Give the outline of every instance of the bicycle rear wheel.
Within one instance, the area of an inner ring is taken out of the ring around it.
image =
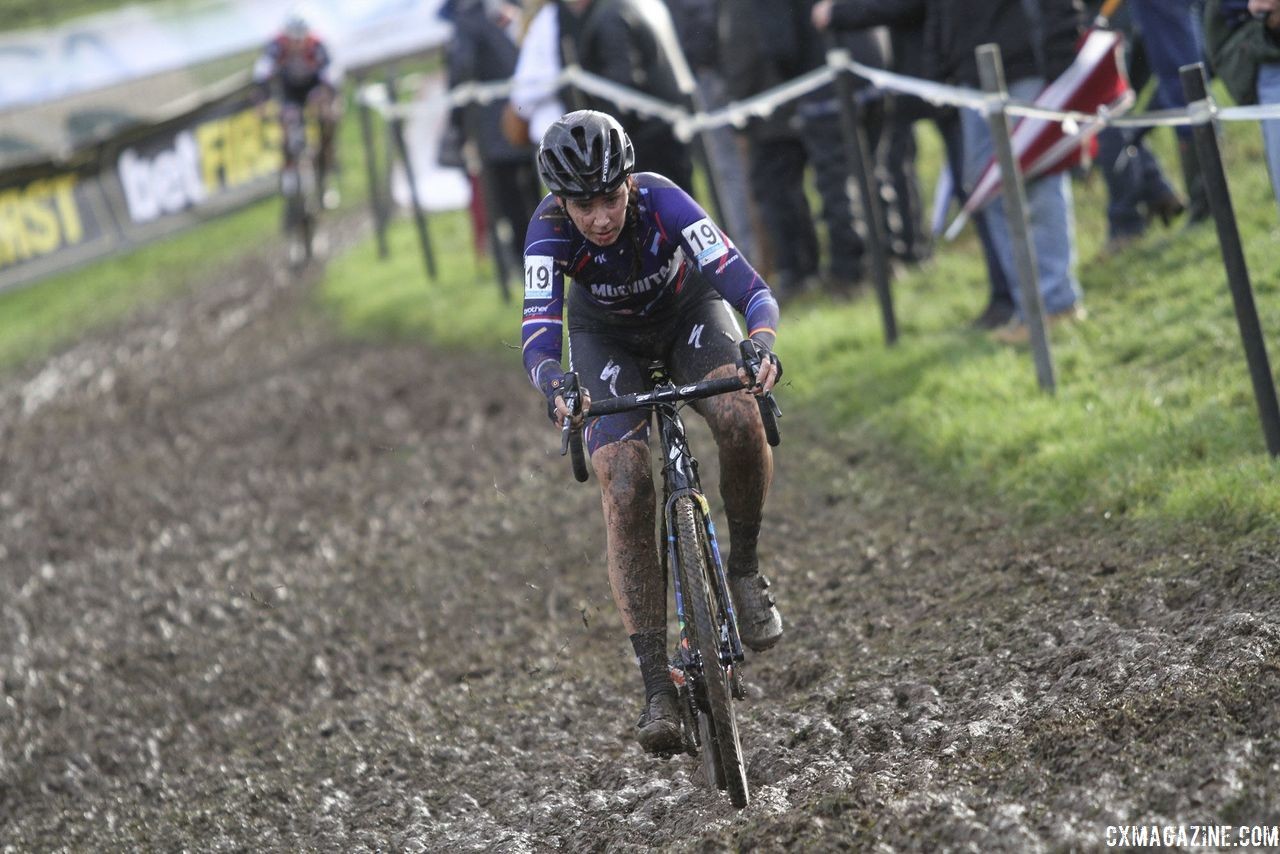
[[[694,634],[694,643],[700,654],[702,665],[702,679],[705,690],[707,726],[699,728],[704,740],[703,749],[719,757],[720,777],[709,775],[709,783],[727,789],[732,804],[739,809],[747,805],[749,797],[740,741],[730,693],[729,676],[720,658],[720,617],[722,610],[716,599],[711,581],[705,532],[700,513],[691,497],[683,496],[676,500],[674,508],[682,597]]]

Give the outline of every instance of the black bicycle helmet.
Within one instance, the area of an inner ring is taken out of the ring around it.
[[[553,194],[567,198],[582,199],[610,192],[619,186],[634,169],[634,150],[629,137],[616,119],[602,111],[580,110],[566,114],[550,126],[543,136],[537,155],[537,162],[542,179]]]

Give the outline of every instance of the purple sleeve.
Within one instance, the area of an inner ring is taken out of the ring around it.
[[[776,338],[779,315],[778,305],[767,284],[724,232],[686,192],[673,185],[651,187],[650,192],[654,194],[655,212],[660,228],[668,239],[677,241],[691,266],[698,270],[713,286],[746,320],[748,336],[772,348]]]
[[[523,365],[533,385],[545,394],[547,379],[561,374],[564,285],[564,276],[558,264],[558,252],[568,241],[539,215],[549,202],[545,199],[529,225],[524,254],[524,293],[522,335]]]

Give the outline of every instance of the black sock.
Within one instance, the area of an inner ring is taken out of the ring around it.
[[[754,575],[758,572],[757,543],[760,527],[760,521],[742,522],[729,518],[728,523],[730,542],[730,551],[727,563],[727,575],[735,577],[742,577]]]
[[[666,692],[675,693],[675,688],[671,678],[665,646],[666,638],[666,629],[643,629],[629,636],[638,662],[644,683],[646,700],[659,693]]]

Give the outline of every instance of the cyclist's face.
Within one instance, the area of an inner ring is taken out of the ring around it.
[[[583,235],[594,244],[602,247],[612,245],[618,238],[625,222],[628,199],[628,186],[625,180],[622,185],[609,193],[582,200],[576,199],[562,199],[562,203],[574,224]]]

